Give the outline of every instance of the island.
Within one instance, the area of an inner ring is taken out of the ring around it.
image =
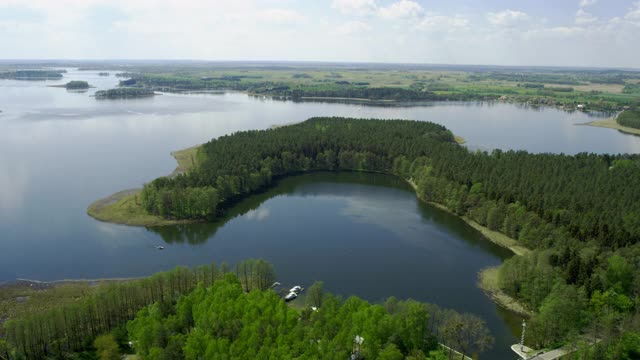
[[[631,322],[637,305],[640,276],[634,272],[640,246],[640,228],[637,224],[640,216],[640,155],[558,154],[533,154],[523,151],[473,151],[457,144],[453,134],[443,126],[434,123],[402,120],[374,120],[343,118],[312,118],[304,122],[265,130],[243,131],[217,138],[184,153],[179,162],[182,170],[172,176],[159,178],[146,184],[137,192],[124,194],[116,201],[108,201],[92,215],[104,221],[120,222],[124,218],[139,218],[141,225],[169,224],[178,221],[211,221],[220,217],[240,200],[271,186],[282,177],[313,171],[353,171],[387,173],[405,180],[413,186],[419,199],[458,215],[488,239],[512,251],[514,255],[495,268],[487,269],[479,274],[479,285],[499,304],[530,318],[527,329],[532,346],[539,348],[555,348],[564,344],[589,343],[590,330],[611,314],[622,321],[598,346],[619,346],[640,337],[640,330]],[[157,223],[145,223],[150,215]]]
[[[75,80],[61,85],[49,85],[49,87],[64,88],[68,90],[72,90],[76,91],[81,90],[86,90],[90,88],[90,84],[86,81],[81,81]]]
[[[128,87],[123,87],[121,88],[117,88],[106,90],[100,90],[95,93],[95,98],[100,100],[107,99],[125,99],[138,98],[151,97],[157,94],[153,91],[146,88]]]
[[[0,79],[25,80],[54,80],[63,78],[63,73],[66,73],[66,70],[15,70],[13,71],[8,71],[0,72]]]
[[[101,76],[108,76],[111,74],[108,72],[99,72],[98,75]]]

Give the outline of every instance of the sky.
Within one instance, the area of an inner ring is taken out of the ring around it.
[[[158,59],[377,62],[396,63],[519,65],[610,67],[640,67],[640,0],[230,0],[0,0],[0,59]]]

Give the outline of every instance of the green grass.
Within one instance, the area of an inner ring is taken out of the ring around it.
[[[98,220],[113,223],[134,226],[163,226],[189,223],[193,223],[194,221],[166,219],[158,216],[148,214],[141,205],[140,194],[140,189],[133,191],[125,191],[114,194],[106,198],[97,201],[90,205],[87,211],[88,214]]]
[[[607,128],[614,129],[621,131],[625,133],[636,135],[640,135],[640,129],[630,128],[632,127],[626,127],[618,124],[615,118],[608,118],[610,119],[598,120],[594,121],[584,124],[577,124],[580,125],[585,125],[590,126]]]
[[[15,284],[11,284],[0,287],[0,321],[4,320],[8,320],[38,313],[63,305],[73,303],[93,292],[98,286],[93,286],[88,282],[67,282],[55,284],[38,284],[22,282]]]
[[[490,230],[489,228],[485,227],[466,217],[462,217],[466,222],[480,232],[487,238],[491,241],[503,247],[507,248],[517,255],[525,255],[531,251],[527,248],[523,246],[516,240],[496,231]]]
[[[177,160],[178,165],[171,175],[183,174],[188,172],[197,166],[197,156],[198,150],[200,146],[195,146],[189,148],[173,152],[170,154]]]
[[[125,190],[96,201],[89,206],[87,210],[88,214],[98,220],[113,223],[134,226],[163,226],[190,223],[195,221],[181,220],[172,220],[149,214],[144,210],[141,204],[140,194],[140,190]],[[199,146],[194,146],[189,148],[173,152],[172,155],[176,160],[178,164],[176,168],[170,176],[174,176],[185,173],[193,169],[197,164],[197,155]]]
[[[622,72],[613,77],[622,79],[623,83],[600,83],[598,79],[607,76],[585,72],[533,72],[527,76],[499,70],[483,73],[446,69],[372,68],[353,66],[329,66],[286,66],[267,68],[256,66],[220,67],[141,67],[132,69],[147,78],[146,85],[157,86],[165,90],[232,89],[262,96],[286,97],[297,91],[305,99],[326,99],[319,94],[333,93],[330,98],[352,100],[358,92],[353,88],[399,88],[419,94],[425,91],[440,95],[443,99],[467,101],[490,100],[506,95],[508,101],[544,106],[553,106],[570,110],[575,109],[577,104],[585,104],[589,110],[620,110],[625,106],[638,107],[640,103],[637,94],[622,94],[623,84],[633,84],[640,75],[630,72]],[[528,88],[522,85],[530,80],[545,88]],[[553,88],[573,88],[571,92],[560,92]],[[406,101],[406,99],[386,99],[394,101]],[[354,96],[343,96],[351,91]]]
[[[455,135],[454,134],[454,138],[455,142],[461,145],[466,143],[466,139],[465,139],[462,137]]]
[[[530,311],[516,300],[502,291],[499,286],[499,267],[491,267],[483,270],[479,273],[478,282],[478,286],[490,297],[501,306],[513,312],[530,317],[533,313]]]

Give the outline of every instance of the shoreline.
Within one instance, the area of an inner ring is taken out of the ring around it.
[[[637,129],[620,125],[617,123],[616,118],[612,117],[613,118],[609,118],[602,120],[596,120],[586,123],[580,123],[574,125],[581,126],[587,126],[614,129],[627,134],[633,135],[640,136],[640,129]]]
[[[162,226],[196,223],[199,221],[193,220],[173,220],[164,218],[146,213],[138,201],[138,196],[142,189],[137,188],[121,191],[95,201],[88,206],[87,210],[87,214],[96,220],[108,223],[132,226],[143,226],[147,227]],[[200,145],[196,145],[188,148],[171,152],[171,154],[177,162],[177,166],[167,177],[172,178],[178,176],[187,172],[195,167],[195,158]]]
[[[528,309],[514,298],[505,293],[499,288],[498,281],[498,274],[500,266],[496,266],[494,267],[489,267],[481,270],[478,274],[478,279],[477,286],[495,303],[511,312],[530,318],[534,313]]]
[[[132,189],[119,192],[110,196],[96,201],[88,207],[87,214],[100,221],[131,226],[163,226],[194,223],[200,222],[195,220],[172,220],[153,215],[147,214],[138,202],[137,197],[141,189]],[[498,267],[479,270],[477,286],[490,298],[497,304],[508,310],[521,315],[531,316],[531,312],[515,299],[502,291],[497,285],[497,273]],[[459,216],[443,205],[424,200],[418,195],[417,186],[411,179],[404,179],[414,191],[419,200],[460,218],[483,235],[485,239],[511,251],[516,256],[523,256],[531,251],[514,240],[496,231],[491,230],[479,224],[466,216]],[[178,164],[169,177],[174,177],[187,172],[195,166],[195,156],[200,145],[192,147],[170,153]],[[464,139],[456,135],[455,139],[458,144],[464,143]]]
[[[482,269],[477,273],[477,285],[493,302],[511,312],[528,317],[530,317],[534,314],[522,304],[499,288],[498,283],[498,272],[501,265]],[[413,188],[419,200],[437,208],[447,212],[461,219],[482,234],[484,238],[495,244],[511,251],[516,256],[524,256],[532,250],[520,245],[516,240],[510,238],[505,235],[487,228],[479,224],[466,216],[459,216],[443,205],[425,200],[420,197],[417,192],[417,185],[411,180],[406,180],[409,185]]]

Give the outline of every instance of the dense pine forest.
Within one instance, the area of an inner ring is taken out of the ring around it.
[[[116,99],[131,98],[148,97],[153,96],[156,94],[151,90],[141,88],[137,88],[121,87],[123,88],[118,88],[106,90],[100,90],[95,93],[95,99]]]
[[[66,70],[15,70],[13,71],[8,71],[0,72],[0,79],[30,80],[45,80],[58,79],[62,78],[64,73],[66,73]]]
[[[227,265],[206,265],[191,269],[181,267],[143,279],[105,286],[72,304],[10,320],[2,327],[2,334],[6,341],[0,338],[0,359],[118,359],[122,353],[135,353],[142,359],[165,359],[169,360],[222,358],[229,359],[286,359],[293,358],[316,359],[345,359],[354,354],[360,359],[427,359],[440,360],[461,357],[453,348],[467,354],[473,354],[490,348],[493,340],[483,321],[472,314],[462,314],[433,305],[409,300],[405,301],[389,298],[384,304],[374,305],[353,296],[345,300],[324,291],[322,282],[314,283],[295,307],[289,306],[272,287],[276,278],[274,268],[266,261],[250,259],[237,264],[233,270]],[[365,340],[353,343],[357,335]],[[439,344],[447,344],[450,348],[444,348]]]
[[[551,347],[588,338],[601,340],[596,346],[588,347],[589,355],[601,358],[632,358],[640,353],[640,276],[637,271],[640,265],[640,157],[633,155],[610,155],[580,154],[573,156],[550,154],[532,154],[522,151],[471,151],[454,143],[452,134],[442,126],[426,122],[365,120],[337,118],[314,118],[300,124],[262,131],[247,131],[221,137],[203,145],[197,156],[198,167],[189,173],[172,179],[160,178],[146,185],[143,191],[143,205],[148,212],[172,218],[214,218],[238,199],[268,186],[279,177],[295,173],[319,170],[368,171],[392,173],[416,184],[418,195],[425,200],[443,205],[452,211],[517,240],[534,251],[525,256],[518,256],[506,261],[500,271],[500,286],[535,312],[528,340],[534,347]]]

